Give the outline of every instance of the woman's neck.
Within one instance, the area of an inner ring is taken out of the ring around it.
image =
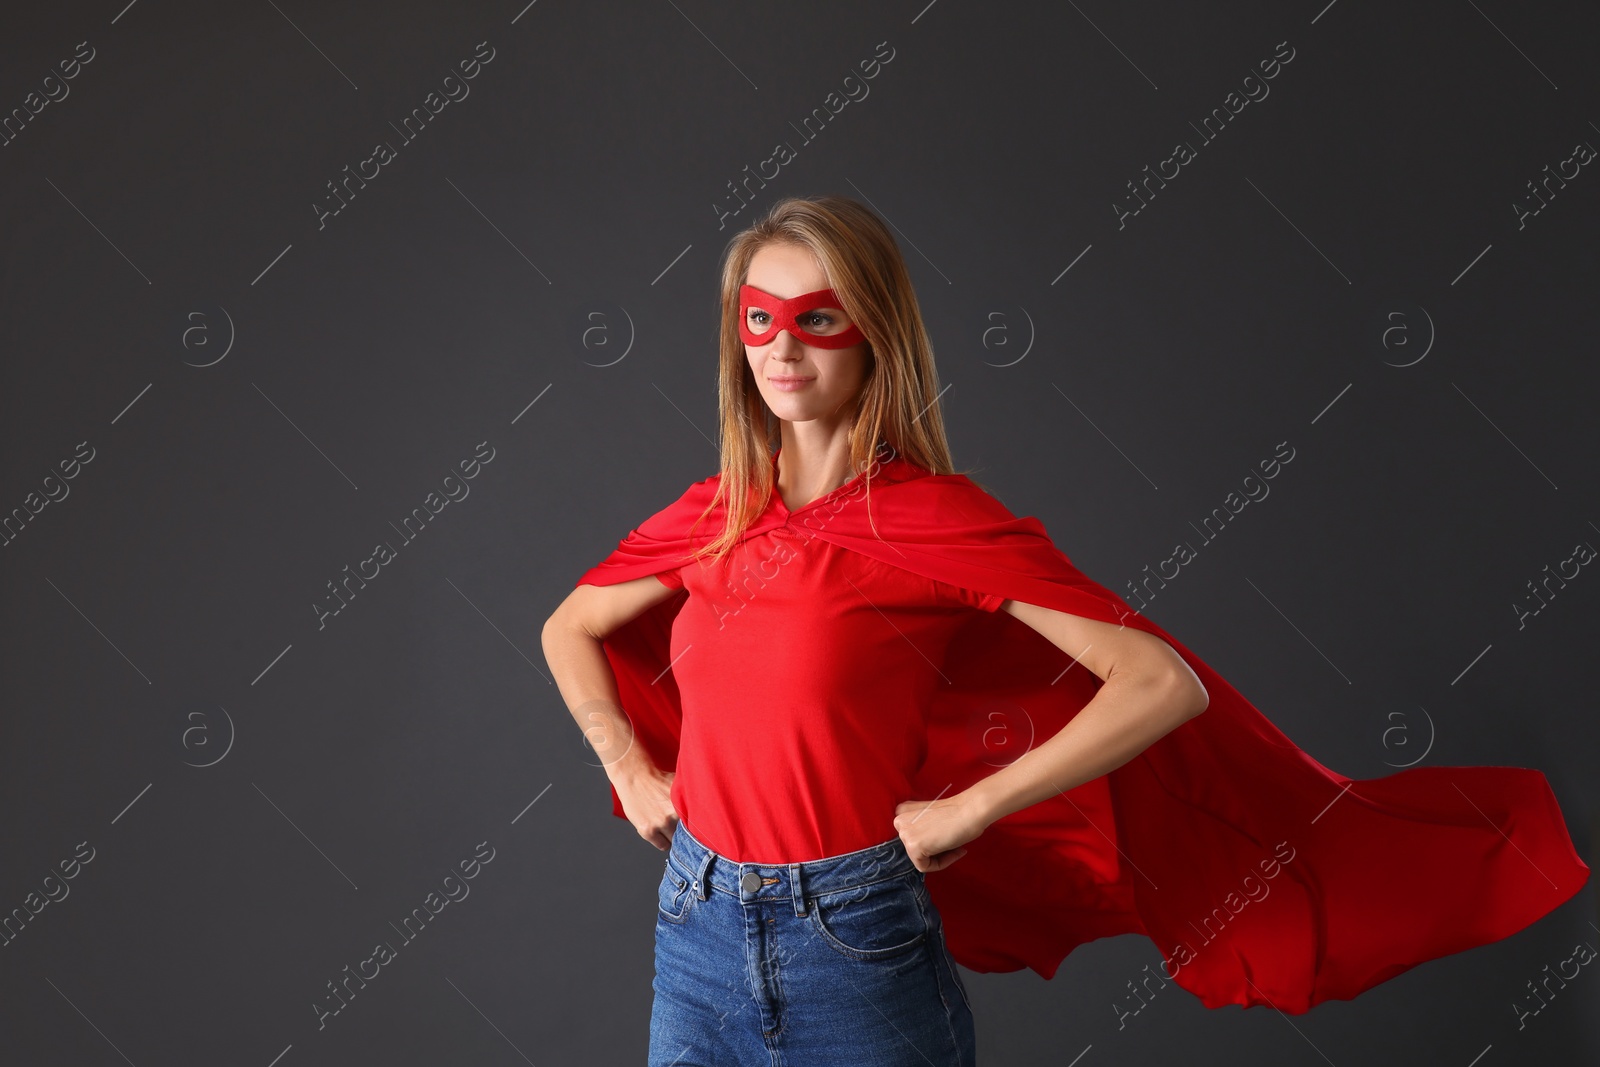
[[[775,458],[775,489],[790,511],[802,507],[847,483],[856,473],[852,468],[848,433],[844,432],[817,444],[798,434],[785,433]]]

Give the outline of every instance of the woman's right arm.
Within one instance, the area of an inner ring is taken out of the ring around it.
[[[651,576],[605,586],[578,584],[542,626],[541,644],[562,698],[601,761],[628,818],[641,836],[663,851],[669,848],[678,817],[670,802],[669,791],[674,774],[657,768],[642,745],[636,745],[632,726],[620,704],[616,681],[601,640],[619,627],[678,592]]]

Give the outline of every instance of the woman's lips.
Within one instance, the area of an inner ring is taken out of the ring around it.
[[[811,377],[769,377],[769,382],[780,391],[796,391],[803,388],[815,379]]]

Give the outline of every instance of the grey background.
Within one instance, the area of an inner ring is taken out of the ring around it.
[[[578,577],[634,526],[715,469],[716,266],[727,238],[780,196],[839,192],[866,200],[897,228],[936,346],[956,461],[1018,513],[1037,515],[1079,567],[1117,592],[1186,539],[1200,552],[1147,608],[1322,763],[1363,778],[1412,762],[1530,766],[1547,773],[1588,862],[1596,823],[1595,578],[1586,569],[1520,629],[1512,604],[1580,542],[1600,544],[1594,446],[1597,177],[1591,164],[1521,226],[1513,206],[1542,171],[1599,139],[1592,7],[1495,3],[1134,5],[820,4],[209,4],[112,1],[8,12],[0,46],[0,109],[9,115],[86,39],[96,55],[0,152],[4,439],[0,511],[67,487],[0,550],[5,630],[0,914],[21,907],[84,841],[94,856],[0,953],[0,1062],[45,1064],[642,1063],[650,1004],[652,903],[662,857],[610,814],[607,787],[548,677],[537,630]],[[985,1064],[1570,1064],[1600,1055],[1600,980],[1589,967],[1520,1031],[1512,1005],[1581,941],[1600,946],[1593,885],[1532,928],[1300,1016],[1204,1007],[1174,985],[1119,1028],[1114,1004],[1157,951],[1144,937],[1103,939],[1072,954],[1056,976],[969,973]],[[484,841],[495,858],[343,1011],[318,1027],[314,1003]],[[1211,544],[1193,530],[1283,440],[1296,456]],[[1296,55],[1209,145],[1191,129],[1286,40]],[[494,456],[411,544],[391,529],[483,442]],[[409,144],[393,128],[486,40],[495,57]],[[894,56],[811,142],[792,129],[886,40]],[[320,629],[313,605],[382,539],[402,546],[381,574]],[[1121,229],[1111,205],[1183,138],[1198,156]],[[381,139],[397,156],[322,228],[312,205]],[[783,139],[798,155],[737,214],[727,186]],[[46,482],[83,441],[95,455],[70,481]]]

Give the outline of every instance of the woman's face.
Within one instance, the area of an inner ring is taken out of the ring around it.
[[[746,355],[762,398],[779,419],[797,422],[853,416],[855,402],[866,379],[868,362],[866,341],[845,348],[829,349],[809,345],[786,329],[777,331],[768,343],[757,346],[745,344]],[[766,245],[753,254],[745,283],[782,300],[831,287],[828,278],[808,249],[787,243]],[[798,316],[802,328],[823,336],[845,331],[852,323],[841,308],[819,307]],[[753,331],[765,334],[771,324],[768,314],[751,307],[748,324]]]

